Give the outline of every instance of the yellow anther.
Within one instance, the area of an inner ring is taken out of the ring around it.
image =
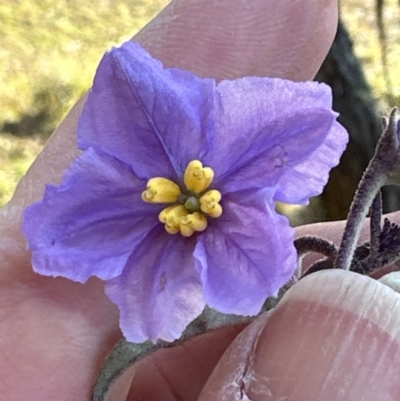
[[[206,230],[208,224],[207,217],[218,218],[223,212],[220,202],[222,197],[220,192],[216,190],[210,190],[206,191],[212,183],[214,176],[214,171],[209,167],[203,167],[203,164],[198,160],[192,160],[187,167],[184,176],[184,181],[185,187],[183,193],[181,193],[180,187],[169,179],[161,177],[156,177],[149,180],[146,189],[142,194],[143,201],[157,204],[161,203],[172,204],[164,208],[159,214],[159,219],[165,226],[165,230],[171,234],[176,234],[180,232],[183,237],[191,237],[196,232],[200,232]]]
[[[162,177],[155,177],[148,181],[146,190],[142,194],[142,200],[148,203],[172,203],[177,202],[178,198],[181,193],[179,186],[170,180]]]
[[[214,172],[211,168],[207,167],[203,167],[203,164],[198,160],[192,160],[188,165],[185,172],[184,177],[184,182],[186,187],[189,191],[193,191],[197,193],[201,193],[209,187],[213,180],[214,176]]]
[[[175,206],[170,206],[162,210],[159,215],[159,220],[165,224],[165,228],[167,232],[171,234],[177,234],[180,230],[181,219],[185,217],[188,213],[183,205],[173,205]]]
[[[211,217],[216,218],[220,217],[223,211],[222,206],[218,203],[221,201],[222,197],[221,193],[219,191],[215,190],[211,190],[207,192],[200,198],[200,205],[201,211],[202,211]]]
[[[197,231],[204,231],[207,227],[207,218],[202,214],[198,212],[194,212],[185,216],[180,219],[180,231],[182,236],[189,237],[193,235]]]

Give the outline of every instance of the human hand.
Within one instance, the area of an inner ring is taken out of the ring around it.
[[[76,155],[75,128],[82,105],[81,100],[57,130],[27,175],[21,182],[12,201],[2,211],[0,248],[3,273],[1,279],[0,303],[2,316],[1,346],[2,350],[0,392],[4,398],[11,401],[24,399],[37,400],[87,400],[96,374],[105,356],[120,336],[117,310],[104,294],[102,283],[93,278],[84,286],[61,278],[53,279],[39,276],[31,271],[29,255],[19,228],[22,211],[25,207],[41,197],[45,184],[59,182],[63,172]],[[234,327],[218,331],[193,339],[183,346],[161,351],[132,368],[113,390],[112,399],[122,401],[131,387],[129,399],[174,399],[195,400],[202,391],[201,399],[236,399],[225,385],[237,377],[236,393],[241,392],[240,376],[229,376],[239,366],[248,366],[249,352],[256,337],[261,333],[255,353],[254,368],[247,369],[246,381],[252,377],[267,384],[273,396],[266,393],[257,395],[257,385],[244,381],[242,391],[252,400],[285,397],[296,399],[330,399],[321,391],[327,391],[328,374],[320,376],[321,382],[316,381],[321,359],[315,344],[324,343],[326,368],[341,369],[333,381],[338,391],[344,387],[340,381],[354,372],[354,367],[349,371],[343,368],[347,361],[336,359],[339,368],[332,365],[333,358],[348,348],[339,348],[342,342],[348,347],[359,338],[347,334],[357,326],[368,323],[368,314],[360,320],[357,306],[369,291],[360,292],[359,277],[343,272],[328,272],[308,278],[306,284],[331,274],[324,283],[316,284],[317,292],[299,283],[270,317],[262,317],[247,329],[232,345],[228,354],[220,362],[209,383],[205,384],[220,357],[242,327]],[[325,0],[296,2],[286,0],[276,4],[262,0],[253,0],[250,7],[246,2],[200,0],[172,1],[159,17],[134,38],[167,65],[189,69],[200,75],[222,79],[248,75],[277,76],[298,80],[310,79],[317,71],[333,39],[337,16],[336,2]],[[344,299],[336,300],[328,297],[324,288],[336,288],[335,284],[349,289],[355,301],[354,313],[344,324]],[[339,319],[344,326],[329,337],[328,331]],[[344,399],[368,399],[357,393],[344,393]],[[373,364],[365,363],[382,384],[389,385],[373,369]],[[375,298],[385,307],[396,293],[383,299]],[[363,383],[353,375],[353,381],[358,389],[365,390]],[[378,331],[387,334],[390,330],[377,323]],[[370,286],[380,284],[366,278]],[[341,398],[332,391],[332,400]],[[379,391],[370,399],[379,399]],[[302,316],[301,325],[294,317]],[[324,318],[323,324],[318,321],[322,314]],[[389,370],[382,365],[383,374]],[[269,324],[263,329],[266,318]],[[374,363],[374,355],[368,354]],[[368,376],[368,383],[374,385]]]

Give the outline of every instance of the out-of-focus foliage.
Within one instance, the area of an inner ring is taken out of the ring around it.
[[[38,153],[39,153],[42,148],[42,142],[29,138],[18,138],[8,134],[4,134],[0,136],[0,205],[4,204],[11,196],[18,181],[25,173]]]
[[[0,56],[0,126],[2,131],[21,136],[40,134],[47,135],[52,131],[56,122],[89,87],[96,67],[102,54],[111,46],[129,38],[155,14],[167,2],[163,0],[97,0],[89,2],[78,0],[7,0],[0,3],[0,35],[1,39]]]
[[[16,184],[40,150],[40,146],[72,106],[90,86],[97,65],[104,52],[112,46],[128,39],[152,18],[169,1],[165,0],[95,0],[88,2],[77,0],[5,0],[0,2],[0,182],[0,206],[10,198]]]
[[[353,39],[355,51],[357,55],[363,63],[365,75],[373,90],[374,94],[378,100],[380,108],[383,114],[388,114],[390,110],[393,106],[400,106],[400,5],[399,0],[386,0],[382,1],[372,0],[341,0],[341,15]],[[380,43],[379,21],[377,7],[380,3],[382,6],[382,22],[385,33],[385,44]],[[384,75],[385,70],[383,60],[384,56],[381,52],[386,49],[387,76]]]

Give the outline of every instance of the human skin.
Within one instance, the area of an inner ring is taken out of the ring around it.
[[[275,311],[259,318],[246,328],[235,326],[203,335],[173,349],[161,351],[130,369],[110,395],[110,400],[185,400],[262,400],[387,401],[400,399],[399,374],[396,365],[400,340],[398,315],[399,297],[395,292],[374,280],[344,271],[315,273],[289,291]],[[23,208],[42,197],[45,183],[59,183],[64,171],[77,154],[75,133],[77,120],[83,103],[81,99],[63,121],[18,187],[12,200],[0,213],[0,257],[2,272],[0,279],[0,398],[9,401],[31,400],[76,401],[89,400],[92,383],[106,355],[121,336],[118,326],[118,310],[104,294],[102,282],[94,278],[84,285],[71,282],[65,279],[41,277],[32,271],[25,241],[19,230]],[[163,12],[134,38],[168,66],[182,67],[203,76],[212,76],[219,79],[253,75],[282,77],[300,81],[313,78],[333,40],[337,22],[337,2],[332,0],[282,0],[278,2],[262,0],[173,0]],[[305,226],[298,229],[297,235],[318,234],[339,242],[344,223]]]

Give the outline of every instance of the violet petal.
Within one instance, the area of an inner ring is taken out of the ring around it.
[[[86,102],[79,122],[78,131],[79,146],[82,150],[94,145],[99,147],[132,167],[137,176],[148,179],[157,176],[175,179],[182,176],[187,165],[191,160],[201,158],[213,129],[212,112],[214,95],[214,81],[210,79],[201,79],[193,74],[179,69],[164,69],[161,62],[152,58],[149,53],[136,43],[128,42],[121,47],[114,49],[105,55],[98,68],[93,87]]]
[[[292,276],[297,266],[297,255],[293,244],[294,230],[289,225],[287,218],[276,213],[272,204],[270,191],[261,190],[256,193],[231,194],[225,197],[223,202],[224,212],[220,218],[212,222],[203,235],[199,236],[198,242],[194,254],[197,268],[204,286],[205,298],[207,305],[221,312],[245,315],[257,314],[267,297],[276,293]]]
[[[346,147],[348,140],[348,135],[345,129],[339,123],[334,122],[325,141],[311,153],[309,157],[297,164],[295,164],[284,170],[282,175],[278,180],[277,187],[277,191],[274,199],[278,201],[295,204],[307,204],[310,197],[318,195],[321,193],[328,180],[331,169],[339,163],[340,158]]]
[[[142,342],[148,340],[162,339],[169,342],[179,338],[186,326],[198,316],[205,307],[200,280],[194,266],[194,261],[192,255],[194,244],[193,239],[184,238],[179,235],[168,235],[161,225],[151,231],[129,260],[121,276],[108,281],[106,285],[106,292],[109,297],[120,308],[120,327],[127,340],[133,342]]]
[[[126,165],[106,154],[94,149],[89,149],[74,162],[67,171],[60,186],[47,186],[43,200],[29,207],[24,215],[23,231],[29,240],[28,245],[33,254],[33,267],[36,272],[49,276],[63,276],[75,281],[84,282],[93,275],[105,280],[119,275],[124,267],[128,258],[138,244],[152,227],[159,224],[156,211],[161,207],[144,203],[141,199],[141,192],[147,183],[137,177]]]
[[[300,163],[308,160],[315,150],[323,144],[330,131],[337,114],[331,110],[331,92],[327,86],[313,82],[297,83],[279,79],[257,78],[253,77],[221,82],[217,88],[220,99],[218,111],[216,115],[216,135],[204,160],[214,169],[216,175],[215,186],[222,182],[226,193],[251,188],[273,187],[284,173]],[[336,132],[346,139],[348,135],[344,132]],[[338,151],[331,155],[334,158],[339,155]],[[299,183],[306,187],[306,179]]]

